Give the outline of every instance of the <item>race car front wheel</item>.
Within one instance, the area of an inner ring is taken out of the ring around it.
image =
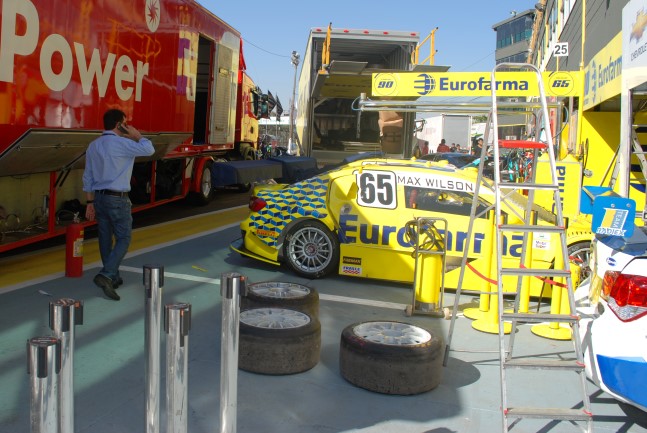
[[[290,231],[286,237],[284,255],[291,269],[300,276],[313,279],[324,277],[337,269],[339,261],[339,246],[338,239],[324,224],[318,221],[308,220],[296,224]]]

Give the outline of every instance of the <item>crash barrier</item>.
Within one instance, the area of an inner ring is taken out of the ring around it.
[[[30,388],[30,416],[32,433],[74,432],[73,361],[75,333],[75,326],[83,323],[83,302],[64,298],[49,303],[49,326],[55,335],[31,338],[27,343],[28,373],[31,377]]]
[[[234,272],[221,274],[222,317],[221,344],[220,411],[220,433],[236,433],[238,358],[239,322],[240,312],[240,296],[246,295],[246,278],[240,274]]]
[[[49,325],[55,335],[31,338],[27,343],[28,373],[31,377],[30,389],[31,433],[74,432],[74,386],[73,382],[75,325],[83,324],[83,302],[72,299],[60,299],[49,304]],[[166,405],[167,419],[166,432],[187,433],[188,395],[188,335],[191,325],[191,305],[186,303],[173,303],[164,306],[164,329],[167,334],[166,359]],[[226,273],[221,275],[221,291],[223,298],[221,393],[221,432],[236,432],[236,415],[239,321],[240,305],[239,296],[245,296],[245,277],[235,273]],[[159,422],[161,303],[164,280],[163,265],[143,265],[143,281],[145,288],[145,343],[146,433],[159,433]]]
[[[145,415],[145,433],[159,433],[160,402],[159,398],[160,388],[160,348],[161,316],[161,296],[164,283],[164,270],[162,265],[143,265],[143,282],[145,289],[145,391],[146,398]]]
[[[166,396],[167,432],[180,433],[186,433],[188,429],[188,338],[189,331],[191,327],[191,305],[186,303],[166,304],[164,318],[164,329],[167,334],[166,351]]]
[[[58,395],[59,377],[61,362],[61,344],[58,338],[51,336],[30,338],[27,345],[28,372],[31,377],[30,384],[30,421],[32,433],[58,433],[60,416]]]
[[[60,403],[60,432],[74,432],[74,360],[75,326],[83,324],[83,301],[66,298],[63,298],[49,303],[49,325],[55,337],[59,339],[61,352],[59,383],[58,392],[57,396]]]
[[[414,247],[414,271],[412,304],[406,307],[406,313],[409,317],[413,314],[441,314],[443,301],[446,264],[446,242],[443,234],[447,232],[447,220],[442,218],[422,218],[418,217],[406,223],[405,228],[405,234]],[[439,230],[436,224],[442,225]]]

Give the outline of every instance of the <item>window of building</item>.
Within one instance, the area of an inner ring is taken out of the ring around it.
[[[502,25],[496,28],[497,49],[503,48],[530,39],[532,35],[533,15],[525,15]]]

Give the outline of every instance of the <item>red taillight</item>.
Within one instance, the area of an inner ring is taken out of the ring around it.
[[[254,212],[257,212],[263,209],[267,204],[264,200],[260,198],[255,196],[251,196],[250,198],[249,205],[249,209]]]
[[[604,278],[604,283],[603,290],[609,306],[612,310],[621,320],[626,321],[634,320],[647,314],[647,277],[642,276],[622,274],[616,271],[606,271]]]

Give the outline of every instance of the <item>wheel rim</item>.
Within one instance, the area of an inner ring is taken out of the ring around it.
[[[397,322],[369,322],[357,325],[353,329],[354,333],[366,340],[380,344],[401,346],[404,345],[416,345],[431,341],[431,334],[427,331],[421,328],[409,324]]]
[[[201,185],[201,194],[205,197],[209,197],[210,194],[212,189],[211,176],[211,171],[209,167],[205,165],[205,167],[202,174]]]
[[[292,262],[296,267],[305,272],[315,273],[323,270],[330,264],[333,254],[333,246],[331,241],[327,235],[320,229],[316,227],[306,227],[296,231],[290,241],[288,247],[288,254]]]
[[[248,289],[252,292],[259,296],[269,298],[288,299],[303,298],[309,295],[311,291],[308,287],[299,284],[283,282],[265,282],[261,283],[256,283],[249,286]]]
[[[274,308],[257,308],[244,311],[240,313],[240,321],[249,326],[268,329],[289,329],[298,328],[307,325],[311,320],[309,316],[298,311],[286,309]]]
[[[580,268],[580,281],[582,281],[589,277],[591,272],[590,265],[590,256],[591,252],[589,247],[581,247],[576,249],[569,253],[569,259],[572,264]]]

